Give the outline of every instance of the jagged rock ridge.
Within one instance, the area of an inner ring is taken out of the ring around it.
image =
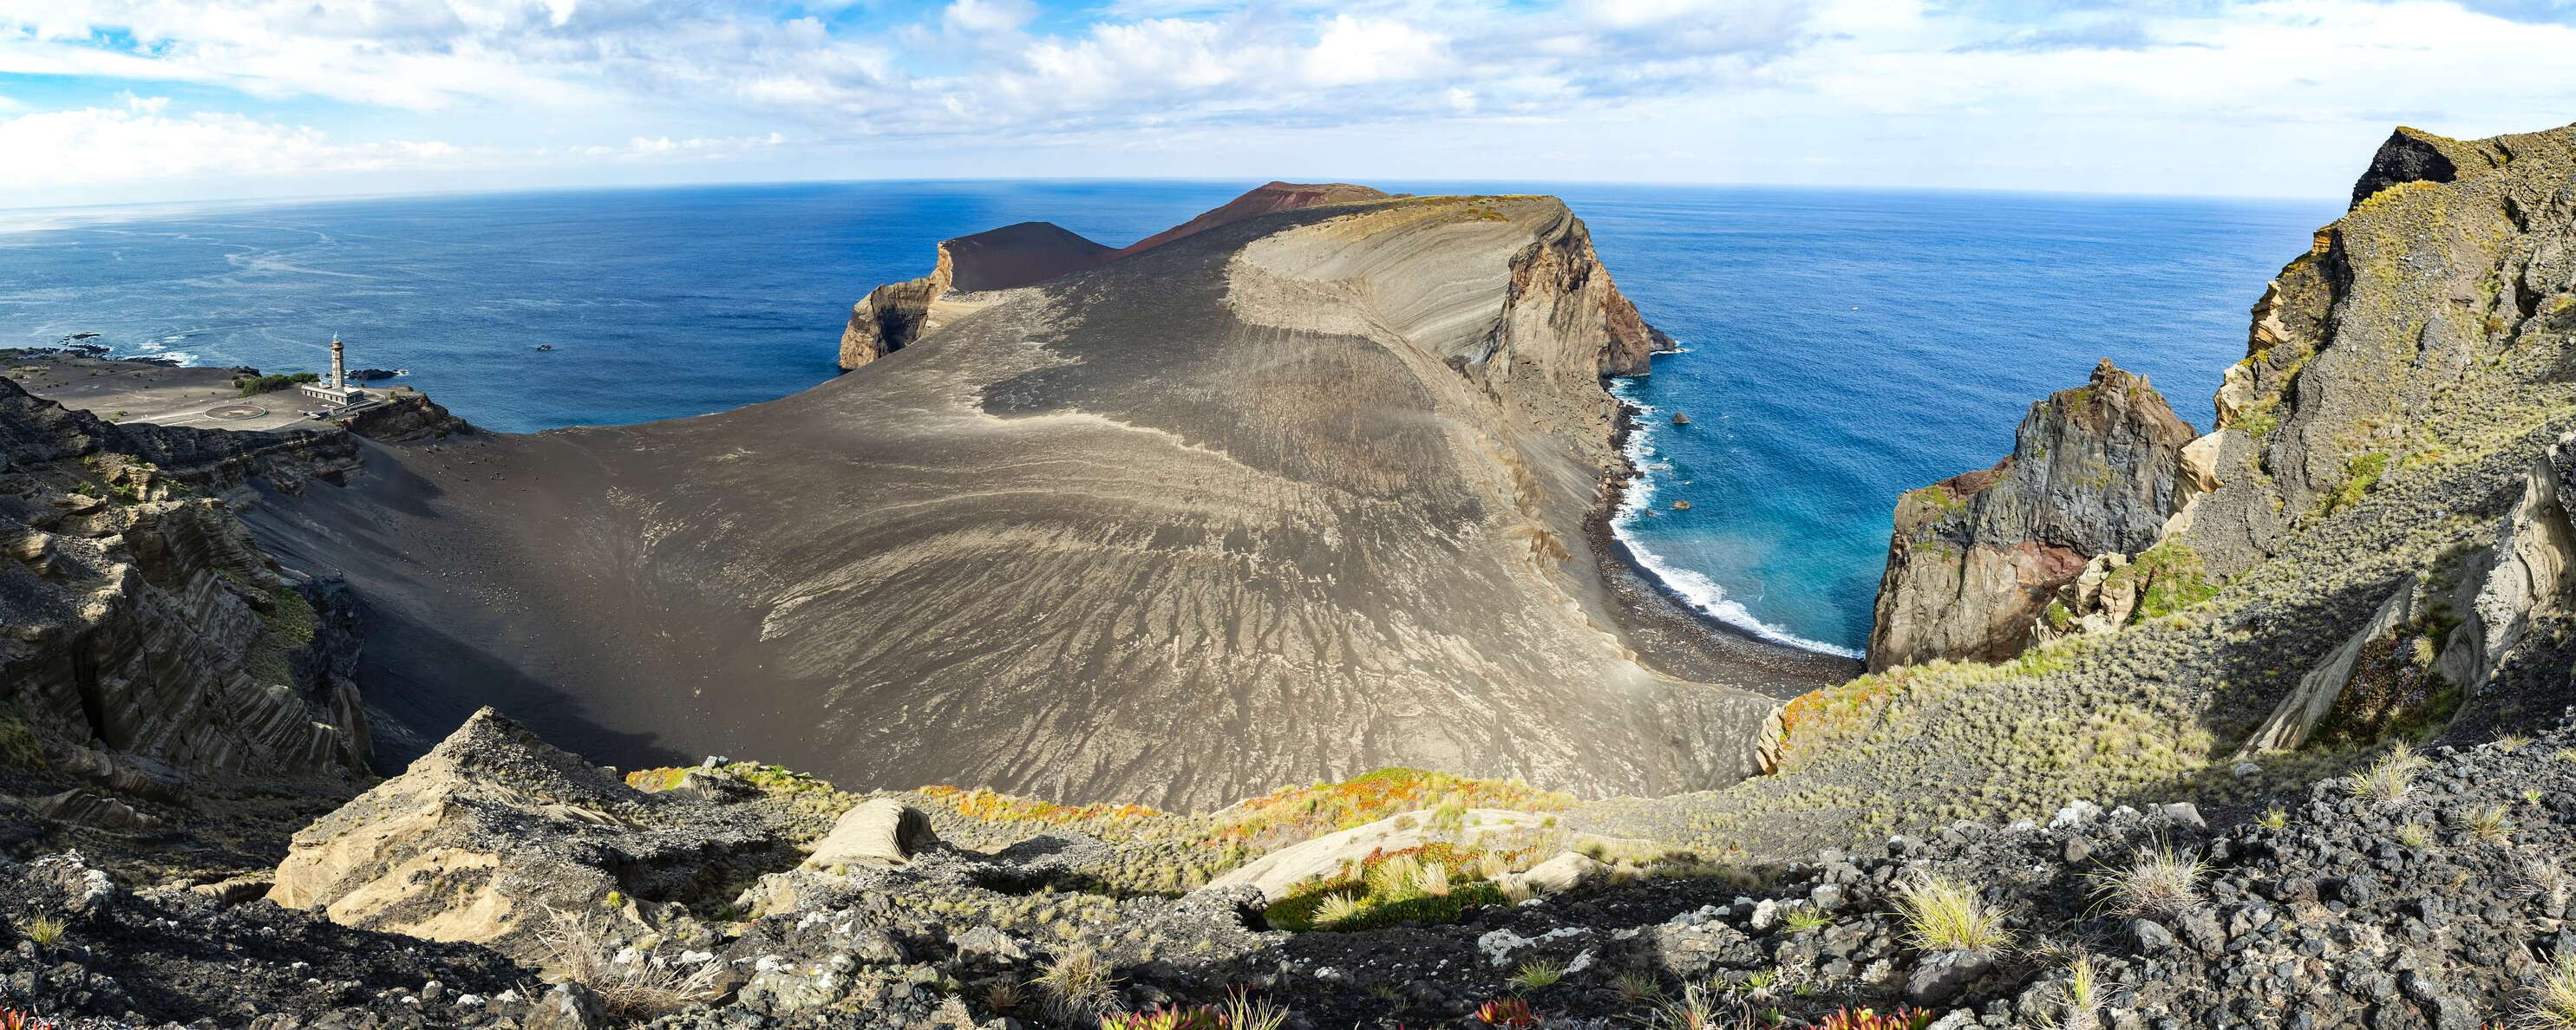
[[[1949,560],[1945,544],[1927,564],[1908,539],[1958,520],[1955,502],[1996,472],[1974,474],[1906,495],[1879,602],[1870,658],[1873,670],[1934,657],[2000,660],[2051,634],[2113,628],[2135,616],[2154,576],[2187,580],[2186,597],[2283,552],[2299,531],[2352,506],[2404,461],[2438,462],[2446,451],[2484,444],[2444,427],[2470,421],[2448,415],[2532,344],[2555,344],[2576,324],[2576,258],[2571,258],[2569,173],[2576,165],[2569,129],[2464,142],[2401,127],[2383,145],[2355,186],[2350,212],[2317,234],[2312,249],[2283,268],[2253,307],[2246,359],[2228,369],[2216,397],[2217,426],[2199,439],[2110,457],[2104,489],[2081,483],[2055,503],[2090,504],[2119,494],[2139,476],[2162,480],[2179,461],[2181,477],[2168,509],[2144,505],[2125,538],[2088,553],[2057,552],[2042,534],[2003,524],[1978,542],[2024,556],[2016,562]],[[2481,684],[2501,655],[2475,639],[2504,637],[2530,606],[2489,601],[2445,649],[2445,668],[2457,683]],[[2374,635],[2471,605],[2448,595],[2399,598],[2383,587],[2372,600]],[[2330,699],[2351,662],[2328,657],[2297,693],[2302,700]],[[2296,744],[2316,718],[2289,719],[2286,707],[2260,736],[2277,744]],[[1988,567],[1983,589],[1955,585],[1980,565]],[[2529,561],[2481,558],[2515,576]],[[2549,539],[2524,536],[2522,545],[2559,550]],[[2079,555],[2089,563],[2070,577],[2063,573]],[[2361,642],[2346,641],[2344,659],[2356,656]],[[2487,573],[2470,572],[2472,594]]]
[[[2103,797],[2243,804],[2357,762],[2388,740],[2478,741],[2536,731],[2576,698],[2570,635],[2563,454],[2576,420],[2565,385],[2576,347],[2576,126],[2467,143],[2402,131],[2365,180],[2362,200],[2284,269],[2254,308],[2248,358],[2230,370],[2218,395],[2218,428],[2171,453],[2190,489],[2154,533],[2093,558],[2042,607],[2032,646],[2002,662],[1901,664],[1793,702],[1783,717],[1778,774],[1697,798],[1609,805],[1598,816],[1605,831],[1638,834],[1679,822],[1724,828],[1693,838],[1756,851],[1886,834],[1929,821],[2047,810],[2072,791]],[[2134,483],[2169,459],[2159,448],[2154,464],[2115,467],[2112,484]],[[2448,167],[2407,154],[2428,146]]]

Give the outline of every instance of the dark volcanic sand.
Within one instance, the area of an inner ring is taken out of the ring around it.
[[[374,619],[361,679],[377,707],[432,739],[487,702],[593,759],[634,767],[722,754],[792,765],[858,788],[960,782],[1059,798],[1210,807],[1281,785],[1402,764],[1507,776],[1586,793],[1659,793],[1718,786],[1753,771],[1752,737],[1780,696],[1841,678],[1840,663],[1717,632],[1654,591],[1595,532],[1618,408],[1599,384],[1602,277],[1577,273],[1514,294],[1513,266],[1541,240],[1566,263],[1592,261],[1578,224],[1551,198],[1404,201],[1273,215],[1215,229],[1040,287],[976,295],[981,307],[864,369],[782,400],[694,419],[373,449],[371,477],[276,499],[255,523],[281,561],[350,578]]]

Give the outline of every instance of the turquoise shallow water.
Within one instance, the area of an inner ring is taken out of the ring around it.
[[[1622,531],[1650,565],[1709,612],[1783,639],[1848,650],[1864,641],[1895,494],[1997,459],[2030,400],[2081,381],[2099,356],[2149,374],[2196,425],[2206,426],[2219,371],[2242,354],[2247,306],[2337,205],[1976,194],[1576,185],[1388,183],[1400,191],[1557,191],[1585,218],[1611,271],[1646,316],[1687,346],[1621,393],[1658,411],[1638,445],[1652,470]],[[877,284],[926,272],[937,240],[1026,219],[1051,219],[1103,242],[1123,245],[1225,201],[1250,183],[958,182],[817,184],[420,197],[114,213],[0,214],[0,345],[35,345],[90,331],[121,353],[290,370],[320,368],[336,331],[359,366],[395,368],[473,422],[510,432],[690,416],[783,396],[828,378],[848,304]]]

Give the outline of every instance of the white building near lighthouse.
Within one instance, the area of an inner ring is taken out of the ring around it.
[[[368,400],[369,396],[364,390],[348,386],[345,376],[345,361],[344,346],[335,333],[331,346],[331,368],[329,376],[321,382],[300,384],[298,388],[300,394],[309,400],[334,407],[348,406]]]

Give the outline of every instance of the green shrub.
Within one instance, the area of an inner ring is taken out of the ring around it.
[[[1377,927],[1406,922],[1450,922],[1472,907],[1511,901],[1491,879],[1518,853],[1464,851],[1450,845],[1437,843],[1393,852],[1373,853],[1343,875],[1316,881],[1294,889],[1265,911],[1265,917],[1274,928],[1296,931],[1327,929],[1342,931]]]
[[[2128,867],[2096,875],[2096,898],[2125,914],[2135,916],[2177,915],[2199,905],[2199,883],[2206,873],[2207,865],[2196,856],[2159,842],[2142,849]]]
[[[2347,785],[2347,790],[2356,797],[2391,802],[2404,798],[2411,790],[2414,775],[2426,762],[2411,745],[2400,741],[2353,778]]]
[[[48,917],[37,917],[26,920],[22,925],[21,929],[26,938],[40,947],[50,947],[59,941],[67,933],[68,925],[63,919]]]
[[[1407,922],[1442,923],[1456,921],[1465,911],[1480,905],[1504,904],[1506,900],[1501,890],[1488,880],[1453,886],[1449,895],[1377,899],[1355,891],[1347,885],[1329,890],[1296,894],[1267,908],[1263,915],[1273,928],[1300,932],[1321,929],[1344,931],[1377,928]],[[1340,918],[1328,921],[1319,917],[1329,903]]]
[[[2357,504],[2368,491],[2376,485],[2385,473],[2389,458],[2386,453],[2374,452],[2347,459],[2345,480],[2336,488],[2325,495],[2321,502],[2321,514],[2329,515]]]
[[[2266,437],[2278,428],[2279,420],[2275,410],[2280,402],[2278,397],[2272,397],[2246,405],[2229,427],[2242,430],[2257,438]]]
[[[312,643],[318,631],[318,614],[304,597],[292,588],[283,587],[274,592],[271,610],[263,615],[264,631],[244,657],[245,672],[263,684],[288,685],[294,683],[289,654]]]
[[[13,768],[42,768],[46,763],[46,750],[41,740],[22,720],[12,717],[0,717],[0,767]]]
[[[2208,580],[2205,566],[2195,551],[2181,541],[2167,541],[2156,545],[2141,553],[2127,566],[2112,573],[2111,582],[2130,580],[2141,581],[2140,599],[2131,621],[2141,622],[2159,618],[2197,606],[2215,596],[2220,588]]]
[[[1562,981],[1567,971],[1564,963],[1540,959],[1534,959],[1522,964],[1508,981],[1523,991],[1541,990]]]
[[[313,373],[294,373],[290,374],[273,374],[237,380],[240,397],[249,397],[264,393],[285,389],[297,384],[320,382],[319,376]]]
[[[2576,1030],[2576,955],[2563,956],[2532,991],[2525,1017],[2526,1025],[2547,1030]]]

